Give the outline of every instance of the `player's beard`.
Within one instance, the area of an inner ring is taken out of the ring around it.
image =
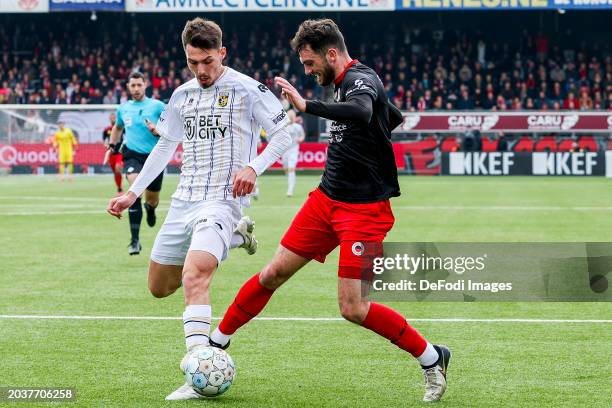
[[[327,63],[324,64],[323,71],[318,76],[318,81],[320,85],[324,87],[330,85],[335,78],[335,74],[331,66]]]
[[[144,94],[138,93],[133,93],[132,95],[132,99],[136,101],[140,101],[144,98]]]

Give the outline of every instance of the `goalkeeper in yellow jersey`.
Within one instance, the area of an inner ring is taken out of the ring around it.
[[[68,167],[68,180],[72,182],[73,166],[73,161],[74,151],[78,144],[72,130],[64,126],[64,122],[58,122],[59,130],[54,134],[53,145],[57,151],[59,168],[58,166],[60,181],[64,181],[66,166]]]

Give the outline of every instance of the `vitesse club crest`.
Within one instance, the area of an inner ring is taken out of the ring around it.
[[[218,97],[218,106],[220,107],[224,107],[228,104],[229,96],[229,92],[221,92]]]

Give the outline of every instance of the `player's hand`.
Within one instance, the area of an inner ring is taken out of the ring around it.
[[[277,86],[281,87],[282,91],[282,94],[286,96],[290,103],[299,111],[304,112],[306,109],[306,101],[292,85],[285,79],[281,77],[275,77],[274,80]]]
[[[250,194],[254,188],[257,175],[254,169],[248,166],[238,172],[234,178],[233,187],[233,198],[240,197]]]
[[[109,162],[111,154],[111,150],[113,149],[107,149],[105,153],[105,155],[103,161],[103,165],[107,165]]]
[[[107,208],[107,212],[111,215],[117,217],[119,220],[121,217],[121,213],[133,205],[137,198],[137,196],[133,192],[129,191],[127,193],[121,196],[114,198],[110,200]]]
[[[159,135],[156,130],[155,128],[155,124],[148,119],[149,118],[145,118],[145,123],[148,129],[154,136],[158,137]]]

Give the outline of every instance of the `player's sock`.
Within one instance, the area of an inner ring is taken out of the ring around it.
[[[60,178],[63,178],[65,175],[65,164],[61,163],[59,164],[59,168],[58,170]]]
[[[117,187],[117,191],[120,192],[122,192],[122,175],[119,173],[115,173],[114,176],[115,183]]]
[[[288,186],[287,195],[293,195],[294,190],[296,182],[296,173],[294,172],[289,172],[288,175]]]
[[[245,243],[244,237],[241,235],[235,232],[234,232],[231,238],[230,247],[231,248],[237,248],[241,246]]]
[[[140,225],[142,220],[143,214],[140,196],[129,209],[129,214],[130,228],[132,240],[139,240],[139,235]]]
[[[69,177],[71,177],[73,173],[73,165],[74,164],[70,163],[68,165],[68,173]]]
[[[223,346],[228,342],[223,340],[229,340],[229,336],[233,335],[237,330],[261,312],[275,291],[265,288],[259,281],[259,272],[246,282],[239,291],[233,303],[230,305],[218,327],[211,336],[211,340]]]
[[[146,218],[147,224],[151,227],[153,227],[156,223],[156,217],[155,210],[157,206],[153,206],[145,202],[144,204],[144,208],[146,212]]]
[[[427,342],[426,348],[422,354],[416,357],[418,362],[424,369],[429,368],[433,366],[437,363],[439,358],[439,354],[435,347],[431,343]]]
[[[211,305],[187,305],[183,314],[184,329],[186,346],[188,350],[197,345],[208,345],[211,319]]]
[[[415,358],[423,355],[427,347],[427,342],[418,331],[409,325],[404,317],[396,311],[381,304],[371,302],[369,310],[365,319],[362,323],[363,327],[367,328],[388,339],[394,344],[400,348],[412,354]]]

